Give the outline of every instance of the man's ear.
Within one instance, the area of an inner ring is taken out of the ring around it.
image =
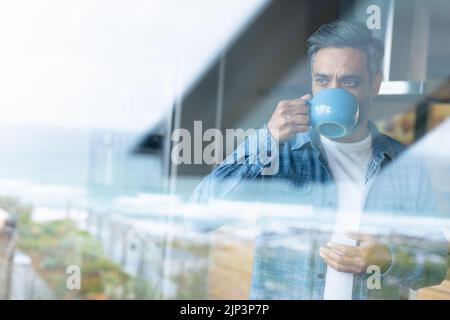
[[[379,71],[374,75],[372,82],[371,93],[371,98],[372,98],[376,97],[379,93],[380,88],[382,80],[382,73],[383,72]]]

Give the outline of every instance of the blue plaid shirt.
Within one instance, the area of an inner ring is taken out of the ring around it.
[[[228,158],[200,183],[193,195],[193,201],[206,202],[212,198],[236,200],[263,201],[262,203],[299,204],[312,207],[313,211],[309,218],[299,214],[298,220],[294,215],[280,228],[280,218],[276,214],[260,216],[258,220],[259,230],[254,249],[251,295],[250,299],[323,299],[327,266],[319,255],[319,250],[330,238],[330,230],[319,226],[333,225],[337,200],[335,186],[316,130],[298,134],[277,147],[266,126],[247,138]],[[372,136],[372,158],[367,169],[362,209],[361,230],[373,230],[376,225],[383,230],[379,237],[391,250],[392,262],[388,269],[380,275],[381,288],[369,289],[368,284],[370,273],[355,274],[353,284],[353,299],[400,299],[404,288],[418,289],[427,286],[438,284],[445,278],[447,272],[448,256],[445,238],[437,228],[426,226],[412,227],[408,224],[402,225],[403,221],[415,221],[408,218],[421,218],[429,222],[436,214],[433,197],[426,173],[420,161],[413,157],[407,157],[402,161],[399,155],[406,149],[403,144],[379,132],[374,124],[370,122],[369,129]],[[187,224],[203,231],[213,230],[229,221],[213,215],[209,217],[184,218]],[[260,174],[273,163],[274,159],[278,160],[275,174]],[[317,227],[304,227],[312,220]]]

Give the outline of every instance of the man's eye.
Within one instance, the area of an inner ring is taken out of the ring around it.
[[[344,82],[347,87],[354,87],[358,85],[358,82],[354,80],[347,80]]]
[[[328,81],[325,79],[318,78],[317,80],[316,78],[316,82],[319,84],[324,84]]]

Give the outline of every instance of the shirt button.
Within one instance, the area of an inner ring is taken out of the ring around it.
[[[320,279],[324,279],[324,275],[325,274],[322,273],[318,274],[317,278],[318,277]]]

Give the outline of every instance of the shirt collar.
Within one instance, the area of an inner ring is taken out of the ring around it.
[[[397,154],[392,144],[387,136],[381,133],[373,122],[369,120],[368,127],[369,131],[372,137],[372,151],[374,156],[374,160],[380,162],[384,160],[386,154],[390,159],[394,159],[397,155]],[[309,131],[303,133],[299,133],[294,137],[290,150],[298,150],[305,146],[305,145],[309,144],[317,151],[321,150],[321,146],[320,137],[316,130],[315,130],[310,127]]]

